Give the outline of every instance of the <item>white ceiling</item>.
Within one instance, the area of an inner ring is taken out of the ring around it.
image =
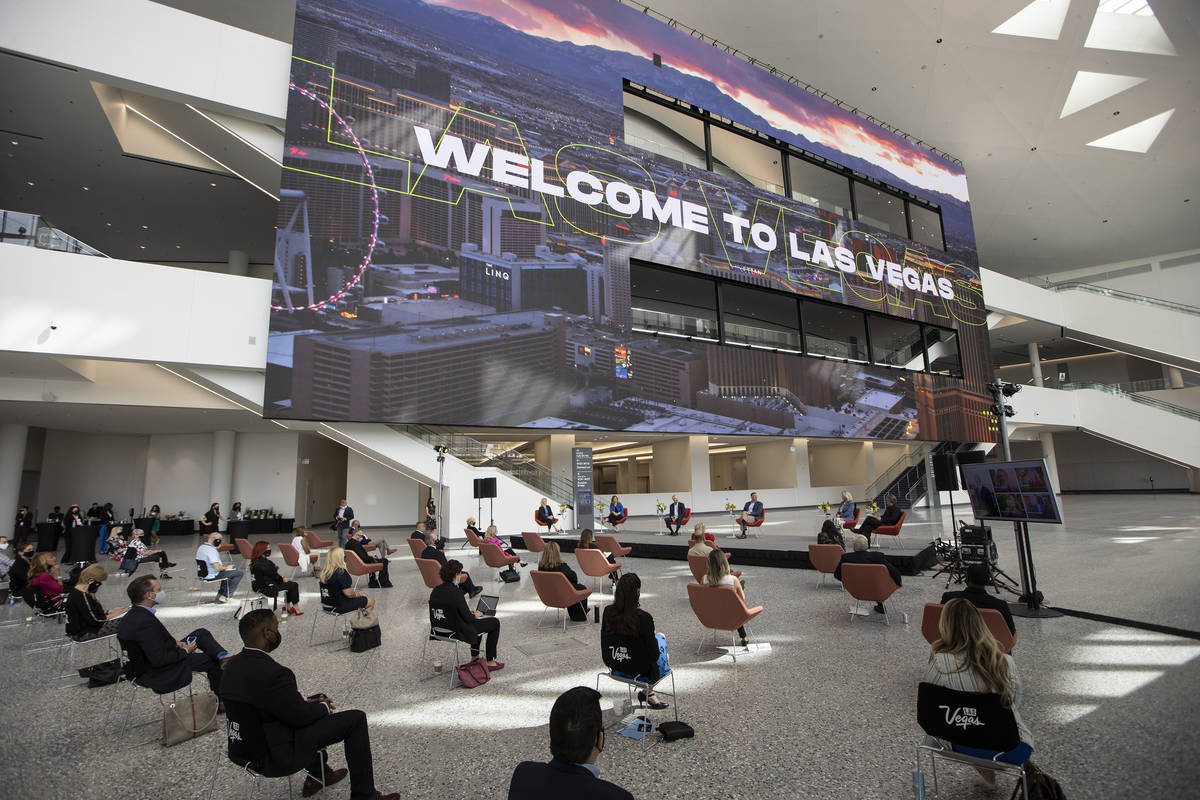
[[[1012,275],[1041,274],[1200,247],[1200,49],[1200,4],[1193,0],[1152,0],[1151,5],[1178,55],[1153,55],[1085,48],[1097,0],[1052,0],[1067,10],[1058,39],[1016,37],[991,33],[1029,4],[1029,0],[760,0],[751,4],[714,0],[653,0],[653,8],[801,79],[962,159],[968,171],[981,264]],[[41,211],[54,223],[112,256],[163,262],[223,262],[231,249],[248,250],[251,262],[269,263],[275,211],[270,200],[235,178],[123,155],[88,83],[92,76],[0,53],[6,81],[0,82],[0,153],[5,159],[0,186],[3,207]],[[162,0],[166,4],[283,40],[290,35],[295,0]],[[1059,119],[1079,71],[1139,77],[1143,82]],[[1171,109],[1176,109],[1146,154],[1088,147],[1091,142]]]

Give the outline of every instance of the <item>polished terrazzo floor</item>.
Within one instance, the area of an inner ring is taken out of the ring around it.
[[[648,559],[625,560],[644,580],[643,604],[668,638],[680,696],[680,716],[696,728],[696,739],[650,747],[613,735],[600,762],[605,775],[642,798],[838,797],[885,798],[911,797],[916,684],[929,652],[918,628],[922,605],[939,597],[945,581],[911,576],[889,604],[894,622],[849,617],[847,597],[835,586],[818,587],[811,571],[747,568],[748,600],[767,606],[751,630],[754,641],[771,645],[733,661],[720,651],[695,652],[704,634],[687,605],[687,565]],[[463,559],[478,580],[502,595],[500,659],[508,664],[485,688],[447,691],[444,679],[424,680],[435,657],[450,660],[445,649],[420,658],[428,595],[407,552],[396,552],[391,569],[396,588],[375,591],[383,619],[384,647],[363,655],[337,649],[341,641],[307,645],[314,613],[286,621],[277,658],[297,671],[304,692],[324,691],[341,705],[368,712],[378,787],[414,798],[504,798],[512,766],[520,760],[549,758],[545,722],[554,696],[574,684],[594,685],[599,664],[597,624],[538,629],[541,606],[528,579],[499,587],[473,554]],[[1017,620],[1020,639],[1015,655],[1026,690],[1021,711],[1036,738],[1035,761],[1062,781],[1069,797],[1193,797],[1200,772],[1200,743],[1192,722],[1200,713],[1200,640],[1064,616],[1053,620]],[[157,742],[160,710],[152,696],[138,695],[129,732],[116,732],[128,690],[121,686],[89,690],[77,679],[53,679],[60,666],[52,653],[23,654],[23,645],[58,632],[51,624],[22,625],[19,605],[7,614],[17,625],[0,629],[0,665],[8,689],[0,713],[5,742],[0,781],[4,797],[207,798],[220,740],[215,734],[165,750]],[[1034,552],[1040,585],[1052,605],[1200,631],[1200,501],[1193,495],[1064,497],[1067,526],[1034,529]],[[175,634],[205,625],[230,650],[239,646],[230,608],[196,604],[186,570],[172,583],[161,616]],[[287,797],[286,783],[274,780],[254,791],[233,767],[221,764],[213,797]],[[943,797],[1004,798],[1012,787],[986,791],[971,771],[952,767],[940,771]],[[946,523],[918,510],[904,531],[935,539]],[[1002,568],[1016,575],[1012,535],[996,527]],[[100,593],[107,606],[123,605],[123,581],[111,578]],[[195,544],[167,540],[172,557],[185,564]],[[315,610],[316,582],[304,580],[302,607]],[[815,528],[812,512],[791,512],[790,525]],[[625,692],[602,682],[606,705]],[[344,783],[317,796],[347,797]]]

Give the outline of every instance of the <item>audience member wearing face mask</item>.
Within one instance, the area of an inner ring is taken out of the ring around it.
[[[140,650],[140,659],[131,655],[131,660],[143,668],[140,675],[135,676],[139,684],[161,693],[172,691],[187,684],[185,677],[188,672],[202,672],[206,674],[211,690],[219,695],[222,662],[231,657],[206,628],[195,629],[181,640],[175,640],[157,616],[156,607],[165,602],[166,594],[158,578],[150,574],[133,579],[126,588],[132,606],[119,622],[117,634],[123,648],[130,651],[131,645]]]
[[[336,706],[324,693],[302,696],[294,672],[276,661],[272,654],[282,642],[278,621],[272,611],[260,608],[242,617],[238,629],[245,648],[225,664],[220,695],[227,711],[228,758],[238,765],[248,765],[256,772],[270,776],[290,775],[303,768],[308,773],[301,793],[307,797],[350,776],[351,800],[399,800],[400,793],[383,794],[376,789],[366,715],[360,710],[336,711]],[[342,741],[348,768],[330,769],[326,747]]]
[[[116,608],[107,612],[97,599],[96,594],[108,576],[107,570],[99,564],[91,564],[80,573],[78,582],[71,588],[66,601],[66,634],[77,640],[86,640],[115,634],[119,626],[121,616],[126,613],[127,608]]]
[[[203,562],[207,571],[205,580],[219,583],[216,601],[223,604],[233,597],[244,574],[241,570],[237,570],[230,564],[225,564],[221,560],[218,548],[222,541],[220,532],[211,532],[205,535],[205,542],[200,545],[195,556],[196,560]]]

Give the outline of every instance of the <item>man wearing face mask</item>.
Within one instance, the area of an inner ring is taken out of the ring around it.
[[[181,640],[175,640],[157,617],[156,607],[165,600],[165,592],[156,576],[145,575],[132,580],[127,587],[127,593],[133,605],[121,619],[117,631],[118,639],[126,651],[132,643],[139,648],[145,660],[146,670],[137,677],[138,683],[162,693],[168,692],[187,684],[183,677],[189,672],[204,672],[207,676],[211,690],[219,695],[222,662],[232,657],[205,628],[194,630]]]
[[[126,613],[127,608],[118,608],[106,612],[95,595],[108,576],[108,571],[103,565],[92,564],[82,570],[79,579],[70,592],[66,601],[66,634],[77,640],[91,639],[116,633],[120,623],[120,617]]]
[[[221,544],[221,533],[214,531],[205,535],[205,541],[198,548],[195,556],[196,560],[203,562],[207,570],[204,580],[209,581],[216,581],[220,578],[216,599],[217,603],[226,603],[235,595],[238,585],[244,574],[241,570],[236,569],[230,564],[222,563],[217,547]]]
[[[595,763],[606,745],[600,702],[600,693],[588,687],[578,686],[560,695],[552,707],[549,724],[550,747],[553,758],[547,763],[526,761],[517,766],[510,782],[508,800],[557,800],[563,797],[573,797],[579,800],[633,800],[633,795],[624,789],[599,777],[600,770]]]
[[[236,765],[248,765],[258,773],[275,778],[292,774],[303,768],[307,773],[302,793],[306,798],[350,775],[352,800],[399,800],[399,793],[383,795],[375,787],[366,715],[360,710],[335,711],[334,703],[324,694],[301,696],[294,673],[269,655],[281,644],[278,622],[272,610],[262,609],[247,613],[238,625],[245,648],[226,663],[220,695],[228,715],[228,756]],[[325,747],[343,741],[347,768],[330,770]]]

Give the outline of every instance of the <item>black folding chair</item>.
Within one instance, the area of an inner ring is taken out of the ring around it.
[[[981,769],[987,769],[1011,775],[1020,779],[1025,798],[1029,794],[1022,765],[958,753],[946,744],[1004,753],[1015,748],[1021,743],[1017,722],[1013,710],[1003,706],[999,694],[965,692],[923,682],[919,684],[917,707],[918,723],[928,736],[916,745],[916,768],[913,779],[921,781],[921,791],[924,792],[924,772],[922,768],[922,752],[929,752],[933,779],[932,798],[938,798],[937,759],[943,758]]]

